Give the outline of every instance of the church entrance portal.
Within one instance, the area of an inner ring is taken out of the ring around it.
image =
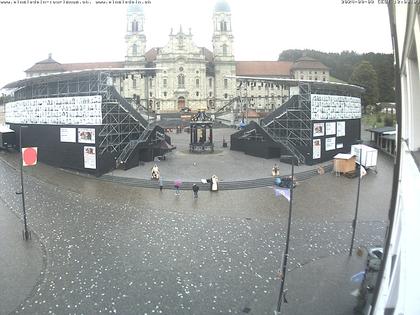
[[[185,107],[185,98],[181,96],[181,97],[178,98],[178,110],[180,110]]]

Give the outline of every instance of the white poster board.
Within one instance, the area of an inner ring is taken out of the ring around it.
[[[361,119],[361,99],[356,97],[333,95],[311,94],[311,120],[328,120],[351,119]]]
[[[313,142],[313,159],[319,159],[321,156],[321,139],[314,139]]]
[[[341,137],[345,136],[345,121],[338,121],[337,124],[337,137]]]
[[[335,135],[336,133],[336,123],[334,122],[326,122],[325,125],[325,135]]]
[[[78,128],[78,142],[81,143],[89,143],[94,144],[95,142],[95,129],[93,128]]]
[[[335,150],[336,148],[335,144],[336,142],[336,138],[334,137],[329,137],[331,138],[326,138],[325,141],[325,149],[326,151]]]
[[[336,146],[337,149],[343,148],[343,143],[337,143]]]
[[[84,152],[84,167],[90,169],[96,169],[96,148],[94,147],[88,146],[84,146],[83,150]]]
[[[67,125],[102,125],[102,95],[94,96],[61,97],[53,98],[30,99],[6,103],[5,116],[6,123],[27,124]]]
[[[60,142],[76,143],[76,128],[60,128]]]
[[[313,126],[313,137],[322,136],[324,135],[324,123],[314,123]]]

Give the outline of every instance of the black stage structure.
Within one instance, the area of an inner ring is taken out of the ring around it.
[[[140,160],[151,160],[163,152],[159,149],[162,143],[170,144],[171,140],[164,132],[163,128],[151,125],[139,112],[134,109],[131,103],[121,96],[112,84],[114,77],[123,77],[133,73],[140,73],[154,71],[149,69],[100,69],[56,74],[25,79],[8,84],[3,88],[14,89],[14,97],[12,102],[7,103],[5,112],[6,122],[19,138],[20,126],[24,125],[22,139],[22,146],[31,146],[38,147],[38,159],[47,164],[88,173],[99,176],[117,167],[125,169],[139,165]]]
[[[289,87],[291,94],[289,99],[263,119],[259,125],[252,122],[243,129],[231,135],[231,149],[241,151],[251,155],[267,158],[274,158],[283,155],[294,155],[297,159],[297,163],[311,165],[330,160],[338,153],[350,152],[352,146],[361,136],[361,107],[360,98],[365,88],[353,85],[339,83],[285,79],[249,77],[238,77],[233,77],[239,82],[239,86],[245,88],[254,82],[263,82],[267,84],[281,84]],[[240,99],[240,104],[248,101]]]
[[[191,117],[190,124],[190,152],[203,152],[207,151],[214,152],[213,135],[213,119],[204,112],[206,111],[199,110],[196,114]],[[209,134],[207,138],[207,128],[209,132]]]

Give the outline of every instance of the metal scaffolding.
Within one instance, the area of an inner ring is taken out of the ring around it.
[[[265,84],[282,84],[286,86],[297,86],[299,91],[298,95],[293,96],[261,121],[261,126],[264,130],[275,142],[279,143],[295,156],[299,164],[305,164],[305,155],[312,146],[312,131],[311,108],[311,93],[333,95],[359,96],[365,90],[360,87],[352,85],[337,83],[289,79],[248,77],[234,77],[239,83],[239,96],[241,102],[245,98],[245,104],[249,106],[249,100],[247,94],[247,86],[252,82],[262,82]]]
[[[143,142],[149,138],[150,132],[148,128],[148,122],[143,118],[139,112],[135,110],[131,104],[119,94],[113,85],[112,77],[117,76],[124,75],[124,73],[133,72],[138,73],[140,69],[119,69],[115,70],[97,70],[58,74],[24,79],[7,85],[6,88],[12,88],[16,89],[14,93],[14,101],[30,99],[81,96],[98,95],[102,95],[102,122],[97,136],[98,152],[100,157],[107,152],[111,153],[115,158],[121,161],[123,157],[129,156],[136,147],[135,143]],[[154,145],[158,141],[165,139],[165,134],[161,135],[158,131],[154,133],[156,139],[150,139],[150,145]]]
[[[95,72],[87,72],[73,73],[70,75],[54,75],[21,80],[21,84],[15,92],[14,97],[14,101],[40,98],[59,97],[84,96],[93,95],[107,95],[110,73],[101,71],[99,72],[93,71]]]

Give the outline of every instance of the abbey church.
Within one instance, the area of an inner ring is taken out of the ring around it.
[[[110,68],[151,69],[141,73],[126,75],[114,78],[114,86],[124,97],[131,100],[142,108],[157,112],[171,112],[178,111],[185,107],[195,110],[202,109],[213,111],[221,108],[237,97],[240,92],[233,76],[265,77],[276,78],[291,78],[304,80],[329,81],[329,68],[316,60],[304,57],[295,62],[279,61],[235,61],[233,48],[234,36],[231,23],[231,12],[229,4],[224,0],[216,3],[213,14],[212,50],[205,47],[199,47],[194,44],[191,30],[175,29],[170,30],[169,40],[164,47],[147,48],[147,39],[145,33],[145,15],[141,5],[130,5],[127,10],[126,51],[125,61],[119,62],[76,63],[60,64],[51,57],[36,64],[25,71],[28,77],[71,71]],[[246,89],[246,96],[249,100],[249,106],[256,111],[271,111],[287,100],[289,96],[288,88],[279,84],[267,84],[255,82]]]

